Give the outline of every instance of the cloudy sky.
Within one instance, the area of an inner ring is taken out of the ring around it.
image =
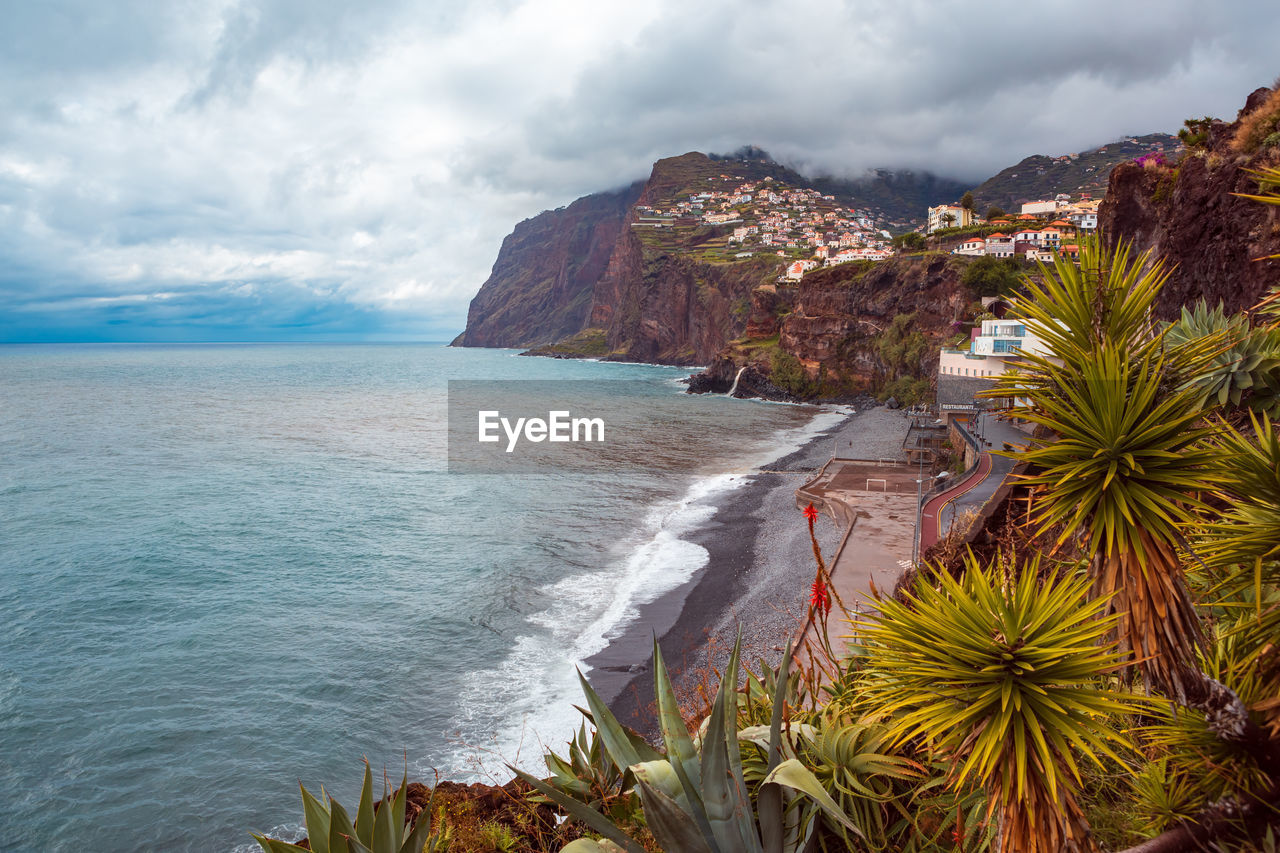
[[[1175,130],[1188,115],[1233,117],[1249,91],[1276,80],[1280,5],[1271,0],[1206,5],[1202,2],[959,3],[934,0],[644,0],[475,0],[442,2],[303,0],[5,0],[0,40],[0,341],[127,340],[448,339],[462,329],[468,301],[486,277],[503,238],[520,219],[646,175],[653,159],[692,150],[727,151],[751,142],[804,169],[852,175],[872,166],[925,169],[975,182],[1029,154],[1074,152],[1128,134]]]

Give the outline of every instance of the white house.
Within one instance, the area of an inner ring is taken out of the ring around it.
[[[798,281],[803,277],[804,273],[816,267],[818,262],[812,260],[803,260],[794,262],[788,266],[785,277],[790,280]]]
[[[963,242],[951,253],[962,255],[981,256],[986,254],[986,240],[981,237],[970,237]]]
[[[1081,211],[1069,215],[1067,220],[1078,228],[1084,230],[1095,230],[1097,227],[1097,215],[1096,211]]]

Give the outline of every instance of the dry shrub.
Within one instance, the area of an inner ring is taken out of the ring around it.
[[[1241,118],[1236,132],[1231,142],[1231,149],[1238,154],[1247,154],[1256,151],[1268,137],[1278,131],[1277,122],[1280,122],[1280,88],[1275,88],[1261,105]]]

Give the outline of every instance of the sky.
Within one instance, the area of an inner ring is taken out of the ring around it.
[[[504,236],[522,219],[646,176],[654,159],[691,151],[726,152],[751,143],[803,171],[855,176],[870,168],[908,168],[976,182],[1030,154],[1066,154],[1132,134],[1175,131],[1188,116],[1234,117],[1249,91],[1276,81],[1280,4],[1188,2],[971,3],[942,0],[645,0],[477,0],[438,2],[303,0],[0,0],[6,25],[0,29],[0,341],[448,340],[463,329],[468,302],[488,275]]]

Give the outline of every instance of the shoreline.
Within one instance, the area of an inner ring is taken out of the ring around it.
[[[609,641],[608,647],[584,661],[591,669],[587,678],[621,722],[646,734],[653,734],[652,646],[656,635],[682,704],[709,701],[719,680],[712,670],[722,671],[740,625],[742,633],[742,661],[754,669],[761,658],[776,667],[788,639],[794,635],[807,608],[809,590],[815,570],[807,524],[796,503],[795,492],[831,457],[838,434],[843,447],[845,432],[860,420],[875,421],[890,411],[879,407],[854,413],[812,436],[799,448],[765,465],[766,471],[750,474],[747,485],[711,499],[715,514],[684,539],[708,550],[708,565],[691,579],[640,607],[639,616]],[[816,532],[825,558],[831,560],[845,530],[825,513],[817,521]],[[877,440],[875,423],[866,423],[856,439]]]

